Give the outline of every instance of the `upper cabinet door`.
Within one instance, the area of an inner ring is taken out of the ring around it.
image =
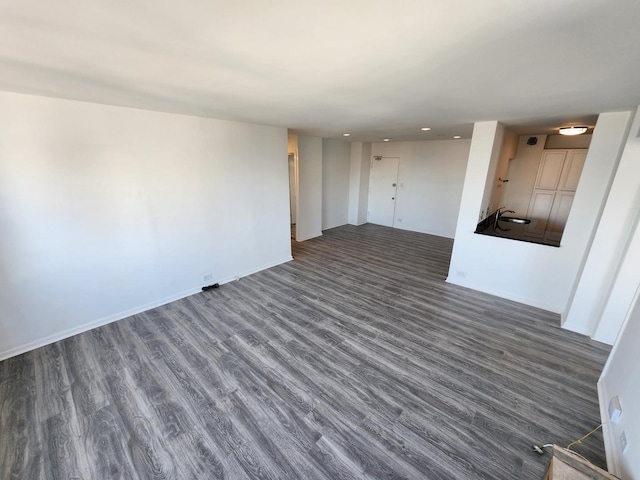
[[[580,177],[586,158],[588,150],[579,150],[569,150],[561,176],[559,190],[575,192],[577,188]]]
[[[542,158],[535,185],[535,189],[554,190],[558,189],[563,168],[567,154],[567,150],[549,150],[544,152]]]

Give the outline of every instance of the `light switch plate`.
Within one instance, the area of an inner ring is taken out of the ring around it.
[[[622,413],[620,401],[618,395],[611,398],[608,409],[609,413],[609,417],[612,423],[617,424]]]

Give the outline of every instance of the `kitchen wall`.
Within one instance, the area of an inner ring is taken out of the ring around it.
[[[518,145],[518,134],[505,127],[500,154],[495,172],[490,172],[489,178],[493,178],[493,182],[488,181],[486,186],[492,189],[489,195],[485,189],[484,199],[490,198],[490,202],[487,206],[484,201],[479,216],[479,220],[486,217],[490,213],[505,205],[503,198],[509,182],[502,181],[507,179],[510,160],[516,156]]]
[[[371,156],[400,157],[394,227],[403,229],[452,238],[454,237],[471,140],[450,140],[372,143]]]
[[[4,358],[200,291],[203,284],[227,281],[290,260],[287,149],[286,129],[25,95],[0,93],[0,292],[0,358]]]
[[[515,157],[509,161],[506,176],[510,182],[504,184],[504,189],[502,199],[502,205],[506,206],[510,209],[515,211],[515,216],[526,217],[528,209],[545,145],[547,135],[534,135],[537,139],[536,145],[527,145],[527,140],[533,135],[523,135],[518,137],[517,151]]]
[[[330,139],[323,139],[322,144],[322,230],[344,225],[348,222],[348,210],[349,200],[351,144],[342,140]]]
[[[546,136],[545,149],[589,149],[592,138],[592,134],[585,133],[581,135],[571,136],[556,134],[550,134]]]

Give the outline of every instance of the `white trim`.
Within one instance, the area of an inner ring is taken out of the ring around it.
[[[288,256],[283,259],[273,262],[268,263],[254,269],[248,270],[243,273],[222,279],[217,282],[222,285],[239,279],[259,272],[288,262],[293,260],[293,256]]]
[[[99,327],[143,312],[189,296],[199,292],[202,289],[191,289],[171,296],[114,314],[53,334],[40,339],[35,340],[11,349],[0,352],[0,361],[41,347]]]
[[[318,232],[320,233],[316,233],[309,236],[307,236],[303,238],[296,238],[296,241],[300,242],[305,241],[310,239],[315,238],[322,236],[322,231]]]
[[[99,327],[143,312],[181,299],[201,292],[201,287],[185,290],[179,293],[120,312],[53,334],[4,351],[0,351],[0,361],[4,360],[41,347]],[[258,272],[287,262],[294,259],[290,256],[284,259],[273,262],[245,272],[235,276],[226,278],[217,282],[221,285]]]
[[[597,383],[598,396],[603,435],[606,457],[608,471],[614,475],[620,477],[621,475],[619,456],[614,437],[614,431],[609,422],[608,414],[608,407],[607,398],[609,398],[605,383],[601,377]]]
[[[446,282],[463,287],[489,294],[537,308],[554,313],[561,314],[562,310],[560,307],[555,307],[547,304],[543,304],[522,296],[512,294],[511,292],[506,292],[495,289],[487,289],[475,283],[470,283],[460,282],[458,278],[454,280],[451,276],[447,276]]]
[[[589,328],[586,328],[587,326],[583,324],[579,325],[566,325],[566,317],[563,313],[562,318],[562,328],[566,330],[581,334],[589,337],[599,342],[608,344],[609,345],[613,345],[610,342],[598,339],[593,336],[593,330]]]

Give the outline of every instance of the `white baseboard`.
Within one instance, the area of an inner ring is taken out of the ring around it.
[[[458,278],[453,278],[448,275],[446,282],[467,288],[503,298],[544,310],[554,313],[561,314],[563,310],[559,307],[556,307],[538,302],[529,298],[516,295],[498,290],[494,290],[482,288],[475,284],[468,282],[462,281]]]
[[[99,327],[143,312],[192,295],[201,291],[201,289],[191,289],[161,299],[114,314],[47,336],[7,350],[0,352],[0,361],[41,347]]]
[[[245,271],[243,273],[218,280],[218,282],[220,285],[228,283],[239,279],[259,272],[293,260],[293,256],[289,256],[282,259],[274,262],[270,262],[256,268]]]
[[[300,242],[308,240],[314,238],[322,236],[322,231],[318,231],[320,232],[317,232],[308,236],[299,238],[296,237],[296,241]]]
[[[584,328],[584,325],[581,325],[576,328],[572,323],[563,322],[562,324],[562,328],[567,330],[587,336],[593,338],[592,336],[593,332],[592,329],[586,328]]]
[[[30,342],[0,352],[0,361],[10,358],[41,347],[76,335],[99,327],[143,312],[181,299],[201,292],[201,288],[192,288],[194,289],[185,290],[170,296],[98,319]],[[218,281],[219,284],[224,284],[292,260],[294,259],[290,256],[281,260],[275,261],[230,277]]]

